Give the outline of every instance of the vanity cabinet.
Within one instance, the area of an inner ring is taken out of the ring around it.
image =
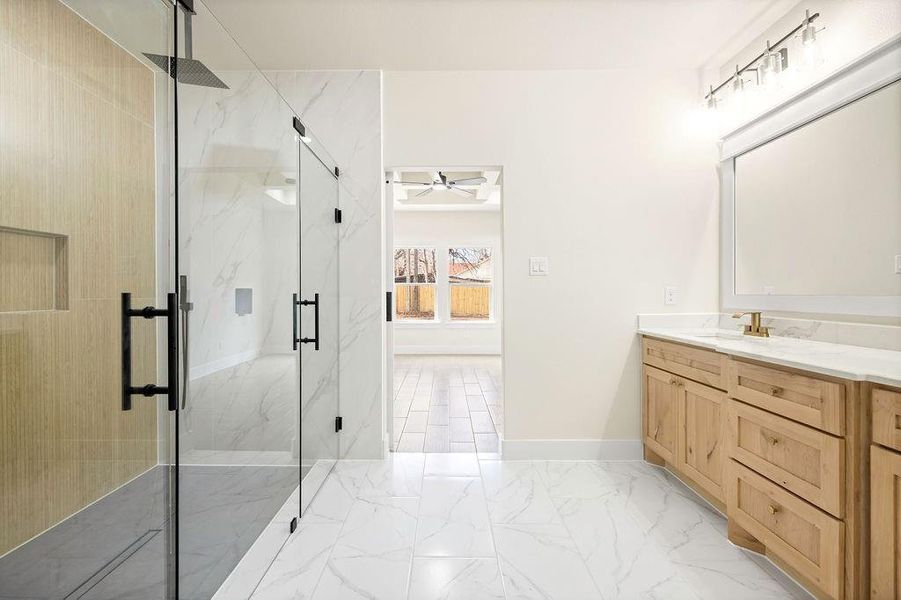
[[[898,527],[901,493],[901,391],[889,393],[864,384],[729,355],[643,335],[643,432],[646,460],[664,466],[727,515],[729,539],[738,545],[764,554],[821,599],[854,600],[868,596],[870,585],[870,488],[871,391],[874,411],[884,415],[877,426],[887,446],[894,449],[873,448],[873,514],[881,510],[885,535],[874,535],[873,557],[880,556],[886,569],[899,567],[901,531]],[[901,599],[896,589],[873,593],[873,598]],[[885,581],[901,582],[901,571],[886,571]],[[879,472],[876,467],[876,452],[894,453],[881,460]],[[876,501],[877,476],[882,493],[895,495]],[[877,536],[883,545],[878,552],[875,548]]]
[[[643,367],[643,431],[646,460],[667,466],[709,501],[720,509],[724,507],[723,479],[725,454],[724,445],[724,411],[726,396],[725,390],[691,379],[693,377],[725,387],[725,364],[720,355],[706,350],[645,338],[642,343],[645,360]]]
[[[871,483],[871,599],[876,600],[901,600],[901,390],[877,388],[872,390],[873,414],[873,440],[870,469]]]

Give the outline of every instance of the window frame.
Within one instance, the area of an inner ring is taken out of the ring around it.
[[[429,324],[440,323],[439,312],[439,298],[440,292],[439,287],[440,272],[438,255],[440,250],[440,246],[425,244],[406,244],[399,246],[395,245],[393,254],[396,255],[398,250],[433,250],[435,253],[434,265],[435,264],[435,282],[396,282],[396,271],[394,271],[392,306],[393,318],[395,322],[406,324]],[[433,319],[422,319],[408,318],[397,312],[396,306],[397,286],[413,287],[414,286],[432,286],[434,290],[433,296],[434,298]]]
[[[445,248],[445,269],[447,270],[445,280],[446,295],[445,310],[447,323],[450,325],[469,326],[483,324],[493,324],[495,320],[495,299],[496,295],[495,288],[496,279],[495,258],[495,248],[489,244],[456,244]],[[455,283],[451,282],[449,270],[450,260],[450,252],[451,248],[476,248],[488,250],[490,258],[490,283]],[[489,316],[485,319],[456,319],[452,318],[451,291],[454,286],[471,287],[489,287]]]

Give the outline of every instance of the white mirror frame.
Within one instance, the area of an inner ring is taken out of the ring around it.
[[[735,158],[740,155],[842,107],[872,92],[901,79],[901,36],[897,36],[852,63],[838,70],[819,82],[803,90],[749,122],[724,136],[720,143],[720,217],[721,239],[720,264],[720,289],[721,305],[724,311],[743,309],[829,314],[881,316],[901,316],[901,296],[839,296],[735,294],[735,253],[734,190]]]

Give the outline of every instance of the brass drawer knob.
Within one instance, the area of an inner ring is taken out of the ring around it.
[[[779,442],[779,441],[777,438],[773,437],[771,437],[769,441],[772,446],[776,446]]]
[[[779,396],[784,393],[784,389],[780,387],[773,387],[771,390],[771,395],[774,396]]]
[[[768,508],[768,512],[772,515],[775,515],[778,511],[780,509],[776,506],[772,505],[768,505],[767,510]]]

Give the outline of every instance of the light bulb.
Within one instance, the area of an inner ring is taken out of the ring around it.
[[[820,65],[823,61],[822,48],[817,36],[818,32],[815,27],[810,21],[809,9],[806,13],[804,24],[800,33],[801,47],[801,61],[804,68],[814,68]]]
[[[781,74],[783,69],[783,64],[782,55],[779,51],[775,51],[771,49],[769,42],[767,42],[766,49],[760,63],[759,70],[761,85],[769,89],[774,89],[779,87]]]

